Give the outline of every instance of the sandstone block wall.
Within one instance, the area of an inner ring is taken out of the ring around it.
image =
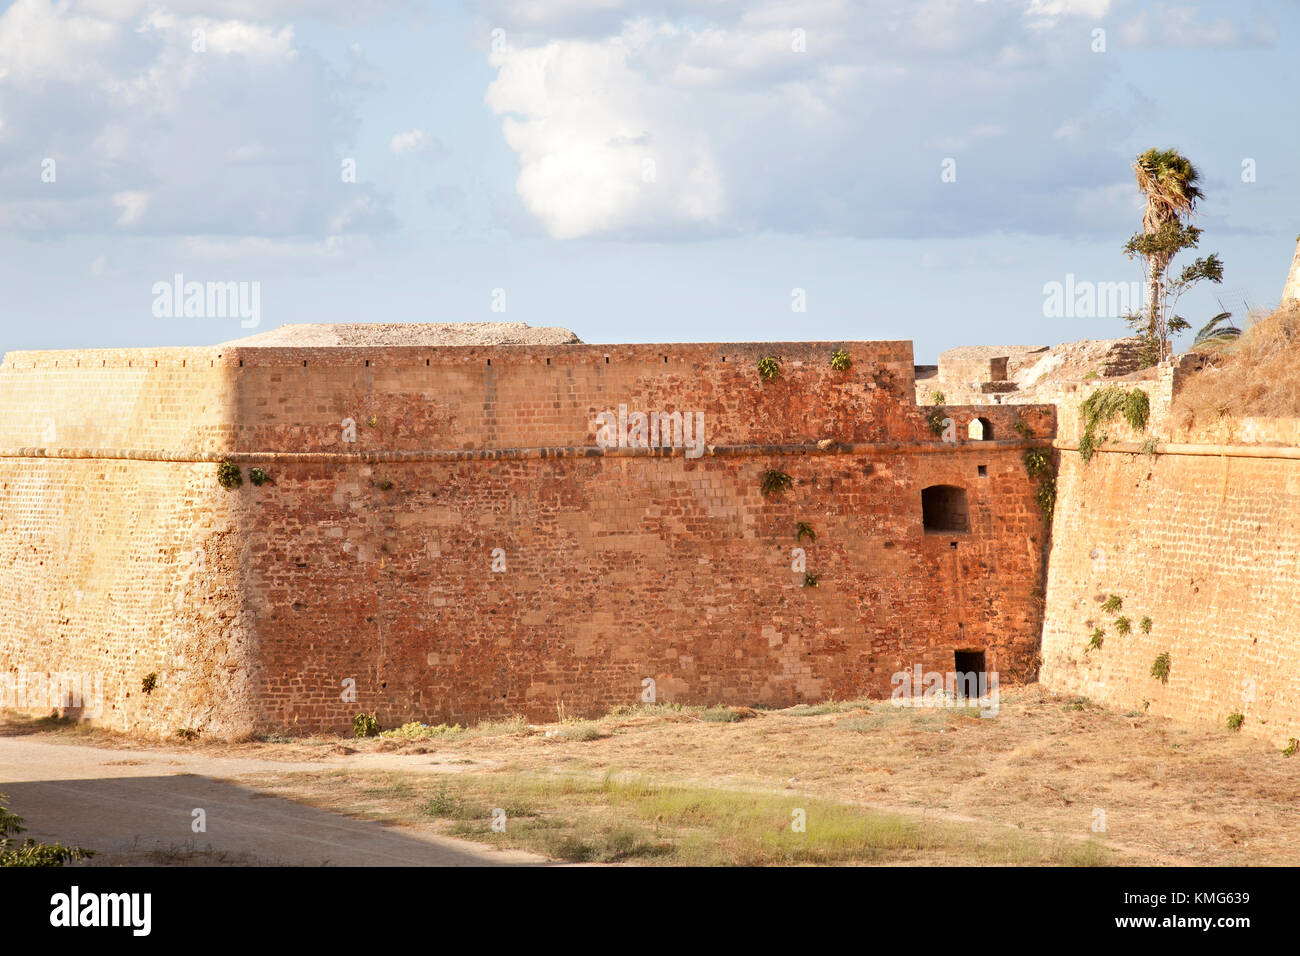
[[[1086,696],[1111,705],[1224,726],[1231,712],[1245,715],[1244,731],[1285,743],[1290,736],[1300,737],[1300,644],[1294,627],[1300,594],[1300,461],[1201,455],[1134,455],[1100,452],[1086,465],[1074,451],[1062,451],[1049,571],[1043,641],[1043,682],[1052,689]],[[1168,651],[1171,661],[1167,684],[1150,674],[1155,658]],[[1101,603],[1112,593],[1123,598],[1122,611],[1103,613]],[[1094,625],[1106,631],[1101,649],[1086,649]],[[1132,632],[1122,636],[1113,622],[1121,614],[1132,620]],[[1144,615],[1153,621],[1149,635],[1137,626]]]

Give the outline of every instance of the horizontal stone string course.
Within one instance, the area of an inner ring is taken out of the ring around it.
[[[1143,454],[1149,452],[1159,455],[1300,460],[1300,448],[1284,446],[1259,446],[1185,443],[1158,443],[1148,450],[1138,443],[1126,442],[1117,442],[1103,445],[1095,449],[1095,452],[1121,454]],[[1050,443],[1055,449],[1065,451],[1079,451],[1078,442],[1058,441]]]
[[[314,452],[206,452],[140,449],[21,448],[0,450],[0,458],[95,459],[198,463],[227,461],[250,463],[340,463],[461,462],[563,458],[632,457],[684,457],[686,448],[607,448],[583,446],[528,447],[527,448],[372,451],[344,453]],[[772,455],[869,455],[885,453],[918,454],[989,451],[1052,446],[1050,438],[962,443],[867,442],[834,444],[824,448],[817,444],[754,444],[706,446],[704,455],[714,457],[748,457]]]

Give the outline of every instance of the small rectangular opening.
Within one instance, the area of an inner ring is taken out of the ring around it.
[[[956,693],[959,698],[980,698],[982,689],[987,689],[988,683],[984,651],[960,651],[954,651],[956,679]]]
[[[988,473],[987,469],[987,465],[977,465],[977,472],[979,477],[987,477]]]

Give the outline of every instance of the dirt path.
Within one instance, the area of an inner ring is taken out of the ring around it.
[[[547,864],[547,859],[527,853],[495,849],[418,830],[353,819],[272,796],[231,780],[244,774],[271,771],[332,769],[341,764],[331,760],[297,762],[287,766],[280,761],[165,750],[122,751],[41,739],[0,737],[0,792],[8,794],[4,805],[27,819],[26,837],[95,849],[92,865],[217,865],[464,866]],[[394,760],[391,755],[375,754],[348,763],[384,768]],[[195,809],[203,811],[206,832],[194,832]]]

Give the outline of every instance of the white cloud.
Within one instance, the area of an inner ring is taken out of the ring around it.
[[[487,92],[487,104],[504,117],[503,130],[507,144],[518,153],[522,167],[517,186],[520,198],[555,238],[658,229],[712,229],[724,205],[722,183],[707,138],[679,114],[676,94],[658,89],[627,62],[640,47],[637,39],[618,37],[599,42],[565,41],[530,49],[495,54],[492,61],[500,73]]]
[[[796,3],[785,0],[720,0],[708,5],[667,2],[632,5],[519,4],[487,0],[512,45],[489,56],[498,73],[485,95],[519,164],[517,197],[552,237],[648,238],[725,235],[767,229],[822,235],[948,235],[1041,225],[1035,201],[1058,200],[1062,176],[1080,191],[1126,179],[1122,121],[1107,120],[1105,137],[1079,136],[1106,77],[1080,66],[1092,53],[1075,32],[1051,28],[1043,19],[1109,11],[1109,0],[972,3],[949,0],[881,0],[868,5],[836,0]],[[1010,136],[1029,145],[1015,169],[1006,164],[993,144]],[[949,155],[960,159],[957,183],[941,184],[940,161]],[[1071,103],[1075,119],[1062,115],[1061,103]],[[544,29],[565,35],[540,39]]]
[[[440,141],[430,136],[426,131],[417,129],[395,133],[390,142],[390,149],[393,155],[399,157],[415,154],[424,154],[434,157],[440,157],[445,154],[445,149]]]
[[[350,154],[354,122],[340,95],[342,81],[319,57],[299,55],[293,26],[180,14],[190,3],[162,7],[128,2],[19,0],[0,13],[0,111],[6,116],[0,165],[0,225],[24,233],[45,235],[126,231],[139,234],[324,235],[344,229],[386,228],[393,219],[384,202],[364,183],[343,184],[339,171],[342,157]],[[58,177],[54,183],[40,182],[41,161],[47,156],[57,161]],[[209,11],[234,10],[239,4],[215,2]],[[203,30],[204,44],[193,47],[195,29]]]

